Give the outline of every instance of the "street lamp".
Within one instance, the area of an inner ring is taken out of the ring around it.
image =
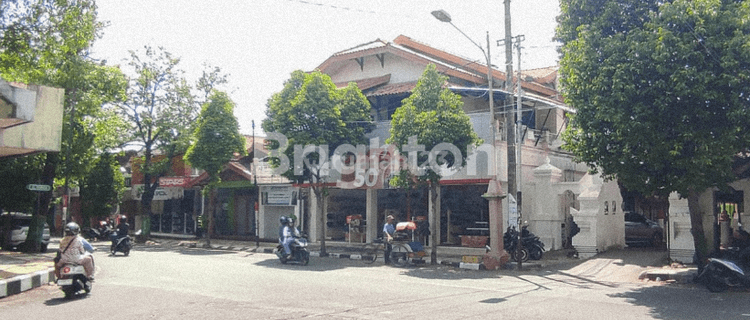
[[[507,255],[504,250],[503,239],[503,219],[502,208],[499,203],[502,197],[497,168],[497,153],[495,149],[496,143],[495,113],[493,91],[493,86],[492,68],[490,50],[489,32],[487,32],[487,51],[467,35],[463,31],[453,24],[450,15],[443,9],[430,12],[432,15],[441,22],[447,22],[457,30],[482,51],[487,63],[487,70],[490,119],[489,121],[492,139],[493,165],[494,175],[488,186],[488,191],[485,196],[490,202],[489,218],[490,244],[490,251],[487,255],[496,262],[490,263],[494,266],[504,263],[503,256]],[[489,263],[484,264],[490,269]]]

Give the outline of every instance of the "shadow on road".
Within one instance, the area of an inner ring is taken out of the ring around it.
[[[750,308],[748,304],[748,291],[732,290],[722,293],[712,293],[700,286],[686,285],[684,286],[650,286],[622,293],[609,295],[611,298],[623,298],[630,304],[649,308],[651,316],[656,319],[747,319],[750,315]]]

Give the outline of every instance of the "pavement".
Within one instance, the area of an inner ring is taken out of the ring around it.
[[[541,260],[523,262],[521,271],[517,271],[518,263],[513,261],[507,263],[502,270],[485,272],[553,272],[605,282],[635,282],[690,283],[698,269],[694,266],[669,263],[667,250],[662,249],[625,247],[627,248],[608,250],[589,259],[578,259],[571,250],[546,251]],[[12,295],[44,285],[53,284],[55,280],[52,260],[59,246],[60,238],[52,237],[47,253],[26,253],[0,250],[0,298]],[[218,250],[258,252],[273,254],[277,243],[260,242],[258,247],[254,241],[237,241],[212,239],[210,248],[206,245],[204,240],[163,234],[153,236],[146,243],[135,246],[149,246],[199,248]],[[487,270],[481,262],[482,248],[442,247],[438,248],[438,265],[476,271]],[[327,258],[361,260],[362,244],[326,241]],[[320,245],[312,242],[309,246],[312,256],[320,257]],[[430,265],[430,253],[427,247],[426,264]]]

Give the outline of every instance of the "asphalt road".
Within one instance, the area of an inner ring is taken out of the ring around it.
[[[104,249],[96,253],[97,278],[91,295],[66,301],[57,286],[45,286],[0,300],[0,312],[4,319],[296,319],[304,318],[327,319],[588,319],[750,319],[750,300],[746,291],[731,291],[719,294],[708,293],[704,288],[691,285],[655,285],[635,282],[623,283],[603,282],[569,274],[564,271],[520,274],[509,271],[498,272],[463,270],[445,266],[399,269],[377,263],[369,265],[353,260],[313,257],[309,266],[281,265],[272,254],[179,248],[141,247],[131,252],[131,256],[109,256]]]

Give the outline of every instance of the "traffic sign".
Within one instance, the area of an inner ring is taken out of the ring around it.
[[[42,192],[46,192],[51,190],[51,186],[50,185],[36,184],[28,184],[26,187],[27,189],[31,191]]]

